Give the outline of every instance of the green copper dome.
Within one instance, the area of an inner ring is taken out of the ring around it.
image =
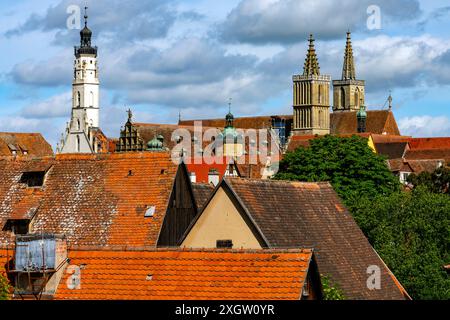
[[[367,118],[367,113],[365,109],[366,109],[365,106],[361,105],[360,109],[357,114],[357,117],[358,119],[363,118]]]
[[[147,143],[147,150],[162,150],[163,148],[163,143],[156,137],[155,137]]]

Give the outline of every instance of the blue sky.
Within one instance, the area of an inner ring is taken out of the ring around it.
[[[378,109],[384,106],[390,90],[394,98],[394,112],[403,134],[418,136],[450,136],[450,5],[449,1],[383,0],[164,0],[97,0],[89,2],[89,24],[94,33],[94,42],[99,48],[101,91],[101,127],[109,137],[117,137],[126,119],[125,109],[132,107],[136,122],[176,123],[180,110],[183,118],[221,117],[226,114],[228,98],[233,98],[233,112],[236,116],[291,113],[291,76],[301,73],[307,47],[307,34],[314,33],[322,73],[339,80],[342,68],[346,31],[352,30],[357,76],[366,82],[366,102],[370,109]],[[0,12],[0,131],[41,132],[54,146],[69,119],[73,56],[73,46],[79,43],[79,30],[68,29],[66,21],[69,17],[66,9],[71,5],[84,6],[85,1],[71,0],[3,0]],[[367,26],[367,9],[371,4],[380,7],[381,29],[369,30]]]

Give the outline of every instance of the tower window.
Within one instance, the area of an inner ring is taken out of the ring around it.
[[[76,137],[76,148],[77,152],[80,152],[80,137],[78,134]]]
[[[345,91],[342,87],[340,91],[340,96],[341,108],[345,109],[346,108],[345,99]]]
[[[44,182],[45,174],[45,172],[41,171],[37,172],[24,172],[21,177],[20,179],[20,183],[28,184],[26,185],[29,187],[42,187]]]

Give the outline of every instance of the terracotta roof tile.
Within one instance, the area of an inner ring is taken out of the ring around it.
[[[214,191],[214,187],[212,184],[204,183],[192,183],[192,188],[194,195],[195,200],[198,208],[201,210],[206,202]]]
[[[385,156],[389,159],[394,159],[403,158],[404,155],[408,147],[408,142],[394,142],[392,143],[376,143],[375,146],[376,149],[378,154],[381,155]]]
[[[405,157],[405,159],[410,160],[437,160],[441,159],[447,162],[450,162],[450,148],[446,148],[448,149],[412,149],[406,152]]]
[[[12,156],[13,154],[12,150],[16,150],[16,154],[19,156],[25,155],[39,157],[49,156],[53,155],[53,151],[51,146],[44,138],[40,133],[10,133],[0,132],[0,156]]]
[[[54,158],[46,158],[32,161],[28,160],[18,161],[0,160],[0,225],[3,226],[7,220],[17,215],[23,215],[38,202],[39,206],[33,220],[33,230],[49,232],[66,235],[69,245],[114,245],[118,244],[132,246],[155,245],[167,208],[177,169],[177,165],[172,162],[168,153],[129,153],[125,154],[83,155],[59,155]],[[29,188],[19,181],[24,171],[50,166],[46,176],[44,186],[35,191]],[[144,214],[149,206],[156,206],[154,217],[145,218]],[[10,236],[5,232],[0,232],[0,240]]]
[[[103,299],[125,300],[129,299],[146,300],[256,300],[274,299],[295,300],[300,298],[306,276],[312,256],[312,250],[238,251],[204,250],[200,251],[171,250],[145,251],[87,251],[78,250],[69,252],[70,265],[83,265],[81,272],[81,289],[72,290],[67,288],[67,280],[70,275],[66,273],[60,282],[55,299],[85,300],[90,299]]]
[[[319,271],[330,276],[333,280],[339,284],[348,299],[404,299],[402,291],[392,279],[391,274],[368,241],[329,183],[307,183],[266,180],[254,180],[224,177],[224,183],[230,187],[258,227],[270,248],[311,247],[315,249]],[[367,268],[372,265],[378,265],[382,271],[382,290],[369,290],[366,285],[367,279]]]
[[[439,138],[411,138],[409,141],[410,146],[412,150],[421,149],[450,149],[450,137],[443,137]]]
[[[367,123],[366,130],[368,133],[381,134],[386,133],[390,135],[400,135],[398,127],[392,112],[387,110],[369,110],[367,113]],[[357,132],[357,121],[356,112],[335,112],[330,114],[330,127],[332,134],[351,134]]]

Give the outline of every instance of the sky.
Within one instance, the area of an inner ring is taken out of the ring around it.
[[[302,73],[309,33],[314,34],[321,73],[340,80],[347,31],[351,29],[357,78],[366,81],[366,104],[370,110],[387,108],[386,100],[392,91],[393,109],[402,134],[419,137],[450,136],[450,2],[446,0],[216,0],[92,0],[88,2],[89,27],[94,32],[93,43],[99,47],[101,128],[109,137],[117,137],[127,118],[126,110],[131,107],[135,122],[162,123],[177,123],[179,114],[184,119],[222,117],[228,112],[228,102],[232,97],[232,112],[237,116],[283,114],[292,114],[292,75]],[[83,19],[68,9],[85,6],[85,0],[2,0],[0,26],[0,131],[39,132],[55,147],[70,118],[73,65],[73,46],[79,44],[79,30],[69,23]]]

